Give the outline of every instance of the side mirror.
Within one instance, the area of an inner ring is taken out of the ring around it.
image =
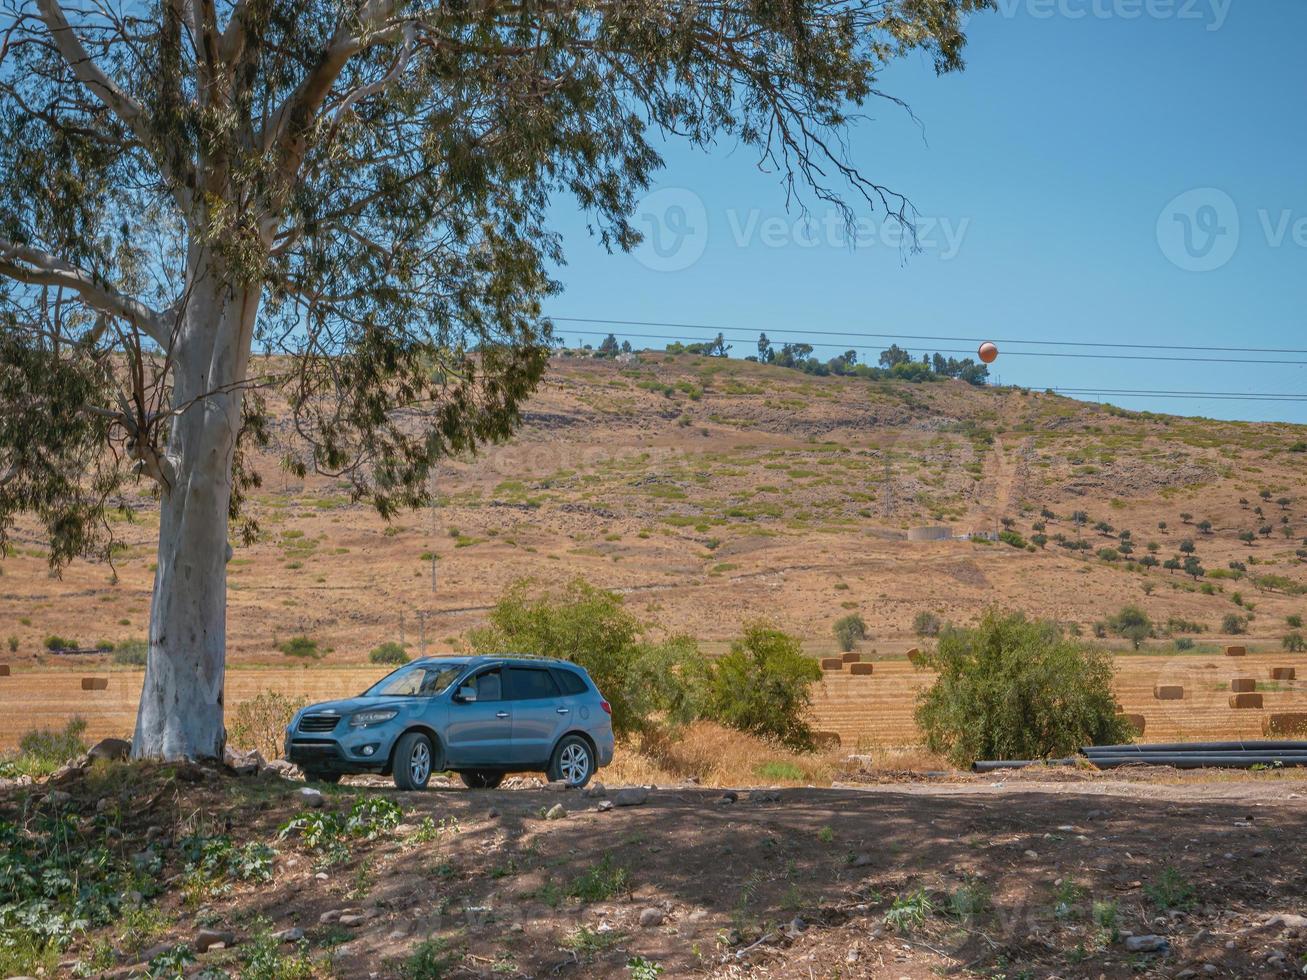
[[[475,685],[469,685],[462,686],[456,693],[454,699],[459,702],[466,703],[476,702],[477,698],[477,690]]]

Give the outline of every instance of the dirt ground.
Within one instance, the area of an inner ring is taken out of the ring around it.
[[[128,936],[118,924],[91,932],[62,954],[61,976],[91,948],[113,946],[115,964],[94,975],[143,975],[141,945],[192,944],[200,927],[230,932],[228,947],[201,954],[188,972],[211,966],[241,976],[254,930],[303,929],[315,977],[601,977],[673,977],[1239,977],[1301,974],[1307,960],[1307,773],[1180,774],[1162,770],[1104,774],[1067,770],[931,779],[918,774],[850,771],[834,788],[726,791],[690,785],[650,788],[645,802],[627,807],[614,787],[599,795],[552,791],[526,779],[515,789],[481,791],[447,788],[403,795],[374,780],[326,788],[323,812],[344,813],[360,798],[379,795],[403,808],[402,823],[331,861],[278,829],[297,812],[303,784],[277,777],[101,764],[60,782],[72,798],[59,804],[42,786],[9,785],[0,791],[0,819],[23,823],[55,804],[71,806],[85,828],[113,821],[109,847],[130,854],[148,846],[162,857],[161,926],[150,937]],[[273,879],[198,896],[185,890],[178,840],[199,822],[276,848]],[[412,956],[439,949],[439,962],[420,973]]]

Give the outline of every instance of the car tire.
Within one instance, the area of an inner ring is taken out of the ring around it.
[[[420,732],[409,732],[400,737],[396,745],[393,760],[393,781],[398,789],[406,791],[425,790],[436,763],[435,750],[430,739]]]
[[[575,788],[582,788],[589,782],[595,771],[595,754],[587,740],[577,735],[569,735],[561,739],[554,751],[547,772],[548,778],[552,781],[563,781]]]
[[[461,779],[468,789],[495,789],[502,783],[505,777],[505,773],[483,770],[472,770],[459,773]]]
[[[304,774],[306,781],[333,784],[339,783],[342,774],[335,772],[309,771],[305,771]]]

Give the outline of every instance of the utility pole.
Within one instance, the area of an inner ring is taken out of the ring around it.
[[[437,466],[432,467],[431,482],[431,586],[431,591],[434,597],[437,590],[437,557],[435,545],[437,537],[437,504],[438,500],[437,477]]]

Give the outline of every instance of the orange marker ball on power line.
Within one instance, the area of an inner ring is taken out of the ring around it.
[[[997,346],[992,342],[985,342],[980,345],[978,355],[981,361],[986,364],[994,363],[999,353]]]

